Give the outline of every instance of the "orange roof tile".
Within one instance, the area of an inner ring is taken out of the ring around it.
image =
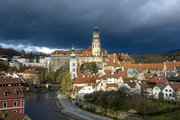
[[[28,115],[24,113],[14,112],[5,112],[5,116],[6,114],[5,119],[6,120],[23,120],[24,117]],[[2,114],[2,111],[0,111],[0,115]],[[2,119],[1,116],[0,117],[0,119]],[[28,117],[29,119],[29,116]]]
[[[180,84],[176,83],[177,84],[169,84],[172,89],[176,91],[179,89],[180,89]]]
[[[149,88],[149,85],[146,83],[140,83],[138,84],[142,87],[140,88]]]
[[[29,70],[26,70],[22,73],[25,74],[37,74],[39,72],[35,70],[27,69]]]
[[[106,86],[109,87],[118,87],[118,84],[116,83],[106,83]]]
[[[118,58],[116,54],[108,54],[109,61],[105,61],[106,65],[104,66],[109,66],[120,67],[120,63]]]
[[[148,79],[154,75],[153,73],[144,73],[145,80],[146,79]]]
[[[13,99],[20,98],[24,98],[24,94],[22,90],[21,86],[9,86],[7,87],[0,87],[0,97],[1,101],[3,99]],[[14,90],[19,91],[20,94],[15,94]],[[3,92],[8,92],[8,95],[7,96],[3,94],[5,93]]]
[[[163,84],[168,84],[170,82],[163,76],[152,76],[149,80],[148,82],[150,83]]]
[[[20,84],[21,82],[22,81],[18,78],[0,78],[0,85],[7,84]]]

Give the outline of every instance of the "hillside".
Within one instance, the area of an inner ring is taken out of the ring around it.
[[[180,61],[180,49],[172,51],[166,53],[158,54],[151,54],[143,56],[138,56],[134,57],[135,63],[161,63],[167,61],[172,61],[177,60],[175,61]]]
[[[0,48],[0,55],[3,55],[11,57],[14,56],[20,56],[21,54],[21,53],[13,49],[10,49]]]

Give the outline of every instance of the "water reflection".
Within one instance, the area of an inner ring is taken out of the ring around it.
[[[26,94],[25,113],[27,113],[32,119],[33,120],[41,120],[39,119],[44,120],[74,120],[61,113],[60,111],[57,107],[56,105],[55,98],[54,98],[56,94],[55,90],[50,92],[43,92],[45,93],[41,92],[34,93],[27,95]]]

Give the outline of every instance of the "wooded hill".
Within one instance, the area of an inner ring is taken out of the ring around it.
[[[180,61],[180,49],[172,51],[166,53],[156,54],[151,54],[143,56],[135,56],[134,58],[134,62],[137,63],[160,63],[168,61],[172,61],[177,60],[175,61]]]
[[[2,55],[10,57],[15,56],[20,56],[21,54],[21,53],[13,49],[0,48],[0,55],[4,56]]]

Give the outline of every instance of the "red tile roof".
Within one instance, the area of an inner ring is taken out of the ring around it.
[[[0,85],[9,84],[20,84],[21,82],[22,81],[18,78],[0,78]]]
[[[116,83],[106,83],[106,86],[109,87],[118,87],[118,84]]]
[[[55,50],[52,54],[71,54],[72,52],[72,50],[64,51],[59,50]],[[87,50],[83,49],[80,49],[82,50],[74,50],[75,54],[80,54],[85,51]]]
[[[138,84],[142,87],[140,88],[149,88],[149,85],[146,83],[140,83]]]
[[[170,82],[163,76],[152,76],[148,81],[148,83],[152,83],[161,84],[168,84]]]
[[[75,86],[75,93],[77,93],[84,87],[81,87]]]
[[[174,84],[169,84],[172,89],[176,91],[179,89],[180,89],[180,84],[178,83]]]
[[[5,112],[6,118],[5,116],[5,120],[23,120],[24,117],[28,115],[24,113],[14,112]],[[0,116],[2,113],[2,111],[0,111]],[[1,120],[1,115],[0,118]],[[29,119],[29,116],[28,117]]]
[[[167,71],[170,70],[174,70],[175,67],[180,66],[180,62],[178,61],[176,62],[165,62],[166,68],[167,66]]]
[[[5,71],[1,71],[0,74],[1,75],[6,75],[6,72]]]
[[[29,70],[25,70],[23,74],[37,74],[39,72],[35,70],[27,69]]]
[[[145,80],[146,79],[152,78],[151,77],[155,74],[152,73],[144,73]]]
[[[123,79],[124,83],[136,82],[134,81],[138,79],[134,78],[125,78]]]
[[[120,67],[120,63],[118,58],[116,54],[108,54],[109,61],[103,61],[107,64],[104,66],[109,66]]]
[[[123,64],[123,65],[125,69],[129,68],[142,69],[163,69],[164,65],[163,63],[152,63],[138,64],[133,64],[129,63],[127,64]]]
[[[0,87],[0,97],[1,101],[3,99],[13,99],[20,98],[24,98],[24,94],[22,90],[21,86],[9,86],[7,87]],[[5,92],[8,92],[8,95],[5,95]],[[19,94],[16,94],[15,91],[19,92]]]

